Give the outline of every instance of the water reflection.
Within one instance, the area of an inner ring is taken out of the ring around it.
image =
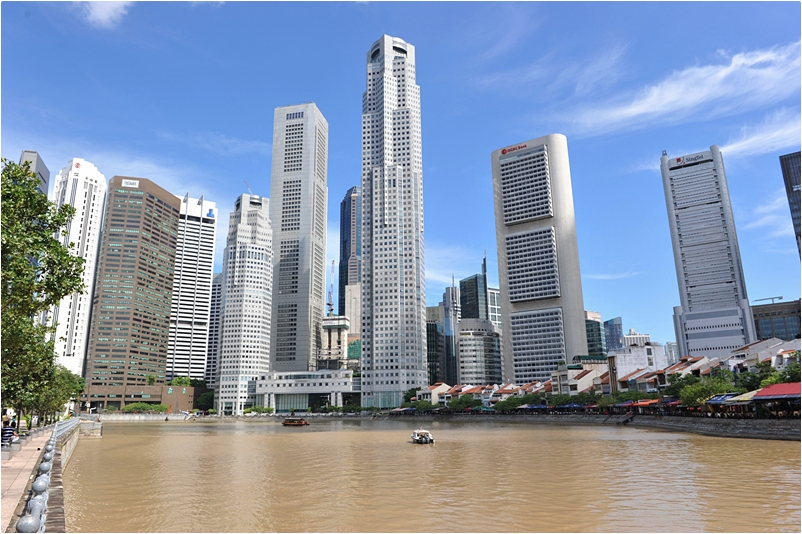
[[[413,445],[409,438],[414,421],[316,421],[308,428],[286,428],[272,421],[160,423],[106,423],[102,440],[81,440],[64,475],[67,527],[72,532],[422,532],[589,532],[800,531],[800,450],[798,442],[727,439],[612,426],[572,426],[482,422],[432,422],[429,427],[438,441],[433,445]]]

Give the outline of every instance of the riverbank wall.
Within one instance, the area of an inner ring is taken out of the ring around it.
[[[802,428],[799,419],[726,419],[710,417],[691,417],[640,415],[635,415],[626,424],[631,427],[656,429],[677,432],[683,432],[719,437],[800,441]],[[464,422],[476,421],[525,423],[530,424],[558,424],[569,425],[578,424],[623,425],[624,416],[619,415],[567,414],[449,414],[447,415],[407,415],[389,416],[393,420],[417,422],[447,421]],[[103,414],[101,418],[103,422],[184,422],[186,417],[182,414]],[[280,416],[239,417],[235,416],[203,416],[192,421],[209,423],[229,421],[277,422],[281,420]],[[303,416],[311,422],[331,420],[374,420],[372,415],[350,415],[307,414]],[[387,415],[377,415],[377,419],[388,419]]]

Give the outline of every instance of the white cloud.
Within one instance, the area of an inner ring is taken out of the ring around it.
[[[788,204],[787,196],[784,187],[775,191],[772,197],[752,209],[752,214],[749,219],[751,220],[742,227],[746,230],[762,230],[768,238],[779,238],[794,237],[794,232],[793,225]]]
[[[638,128],[658,124],[672,124],[704,120],[729,114],[738,113],[776,103],[786,98],[798,96],[800,87],[800,42],[789,45],[731,55],[720,53],[729,62],[715,65],[692,66],[672,73],[664,79],[653,85],[646,87],[634,96],[627,97],[628,102],[595,103],[575,114],[572,119],[577,132],[589,135],[608,133],[613,130]]]
[[[81,11],[85,18],[93,27],[105,29],[111,29],[117,26],[133,4],[135,2],[125,1],[90,1],[90,2],[80,2]]]
[[[582,275],[582,278],[597,280],[615,280],[629,278],[644,274],[643,272],[639,271],[627,271],[629,272],[619,273],[593,274]]]
[[[167,141],[177,142],[188,145],[194,145],[203,149],[222,155],[234,155],[248,153],[256,153],[269,156],[272,152],[272,144],[267,142],[241,139],[214,132],[199,132],[187,135],[180,135],[167,132],[156,132],[156,135],[160,138]]]
[[[798,147],[800,143],[800,136],[802,132],[800,126],[800,115],[798,111],[792,111],[785,109],[780,109],[767,117],[762,123],[756,126],[742,126],[739,137],[720,148],[723,153],[730,157],[744,157],[767,153],[791,147]]]

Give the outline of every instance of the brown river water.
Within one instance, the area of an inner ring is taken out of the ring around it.
[[[409,438],[416,421],[394,420],[313,420],[309,427],[282,427],[277,419],[253,421],[104,423],[102,439],[81,438],[63,475],[66,520],[68,532],[761,532],[800,531],[800,442],[723,438],[616,426],[531,424],[527,422],[425,422],[437,441],[431,445],[414,445]]]

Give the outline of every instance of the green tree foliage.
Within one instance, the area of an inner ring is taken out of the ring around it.
[[[683,406],[699,406],[712,396],[737,391],[735,387],[731,382],[719,377],[712,377],[703,379],[696,383],[684,387],[680,392],[680,398]]]
[[[800,363],[792,363],[787,366],[782,373],[783,377],[782,381],[786,383],[795,382],[800,382],[800,370],[801,368]],[[797,351],[797,359],[799,358],[799,354]]]
[[[204,410],[208,410],[213,407],[214,403],[214,391],[209,391],[204,393],[198,397],[196,403],[199,409]]]
[[[191,387],[191,381],[189,377],[174,377],[167,385],[172,386]]]
[[[54,368],[53,377],[48,386],[38,391],[33,401],[32,409],[39,414],[54,414],[62,411],[65,404],[71,400],[79,398],[85,387],[85,382],[83,378],[73,373],[63,366],[57,364]]]
[[[60,302],[65,296],[85,290],[81,279],[84,259],[70,254],[71,243],[66,246],[61,242],[66,234],[65,227],[74,214],[74,208],[68,205],[58,208],[47,200],[46,195],[38,191],[39,181],[27,164],[20,166],[2,158],[2,205],[0,227],[2,276],[0,325],[2,352],[2,398],[4,404],[13,406],[21,411],[32,407],[43,390],[53,387],[59,376],[53,351],[53,342],[45,339],[56,329],[38,324],[38,315]]]
[[[468,408],[476,408],[482,406],[482,402],[481,399],[474,399],[472,395],[463,395],[456,400],[452,400],[448,405],[448,408],[456,410],[462,410]]]
[[[202,388],[206,388],[206,381],[203,379],[190,379],[190,386],[193,387]]]
[[[127,404],[122,408],[122,412],[127,413],[141,413],[145,412],[166,413],[169,408],[167,405],[161,404],[152,404],[141,402]]]
[[[404,393],[404,402],[407,403],[411,402],[412,398],[417,396],[417,391],[421,389],[422,388],[413,388]]]
[[[743,389],[747,391],[753,391],[759,389],[761,380],[759,373],[747,372],[743,372],[739,373],[735,376],[735,382],[738,387]]]
[[[146,384],[150,386],[155,385],[156,378],[155,375],[147,375],[146,378]]]
[[[669,385],[663,390],[663,394],[667,396],[676,397],[680,397],[680,391],[685,387],[698,383],[700,380],[699,378],[690,373],[683,376],[678,373],[674,373],[668,377],[668,381]]]

